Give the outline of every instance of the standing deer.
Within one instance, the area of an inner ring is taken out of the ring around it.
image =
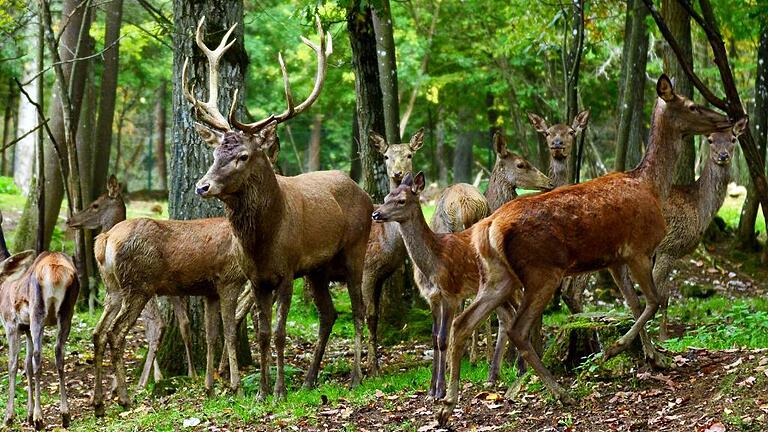
[[[271,326],[273,295],[278,294],[277,323],[274,342],[277,355],[277,377],[274,389],[276,398],[285,398],[284,357],[286,335],[285,328],[292,292],[292,281],[305,275],[320,316],[319,337],[312,363],[304,381],[305,388],[315,386],[320,365],[336,314],[328,287],[330,281],[346,282],[351,301],[355,328],[354,363],[352,367],[352,386],[361,381],[363,307],[361,285],[365,254],[371,224],[369,216],[373,209],[370,197],[344,173],[339,171],[320,171],[289,177],[274,174],[266,152],[278,146],[277,125],[307,110],[319,96],[325,78],[328,55],[332,52],[330,37],[327,42],[318,17],[319,45],[302,39],[316,53],[318,68],[313,90],[304,102],[294,105],[287,72],[280,56],[288,108],[284,112],[250,124],[237,122],[232,109],[228,120],[218,110],[218,61],[232,44],[227,42],[235,26],[229,30],[215,50],[208,49],[203,42],[201,18],[196,35],[197,44],[209,60],[209,99],[205,102],[197,100],[187,86],[186,73],[182,73],[184,93],[198,119],[196,130],[213,148],[214,163],[196,185],[196,193],[204,198],[217,198],[222,201],[239,247],[238,260],[252,284],[259,312],[260,379],[260,399],[269,393],[269,377]]]
[[[8,398],[4,422],[7,427],[13,424],[17,369],[21,334],[26,335],[26,374],[29,382],[27,402],[27,422],[38,430],[43,428],[43,416],[41,405],[43,331],[45,326],[58,325],[55,353],[60,391],[60,412],[64,429],[69,426],[70,419],[64,369],[64,352],[79,291],[79,285],[75,267],[71,259],[63,253],[44,252],[35,258],[35,252],[30,250],[10,256],[0,229],[2,255],[7,257],[0,264],[0,314],[8,340],[9,384]]]
[[[111,174],[107,184],[107,191],[79,212],[73,215],[67,222],[68,227],[74,229],[87,229],[94,230],[98,229],[102,232],[107,232],[116,224],[126,219],[126,206],[121,191],[121,187],[115,176]],[[154,378],[155,382],[162,380],[162,373],[156,358],[157,350],[162,340],[166,325],[161,314],[155,296],[147,304],[141,315],[145,325],[145,335],[148,346],[147,354],[142,373],[138,383],[139,387],[146,387],[149,381],[149,377],[154,368]],[[191,335],[190,322],[186,311],[187,307],[185,299],[181,297],[174,296],[169,297],[179,324],[180,331],[185,350],[188,372],[188,376],[192,377],[196,376],[192,358]],[[118,301],[119,291],[114,291],[108,295],[117,296],[114,301]],[[107,285],[106,288],[114,288]]]
[[[372,215],[372,219],[377,222],[396,222],[410,257],[414,264],[414,276],[421,295],[429,303],[433,318],[433,364],[429,395],[439,399],[445,396],[445,378],[447,345],[451,323],[463,300],[476,295],[480,280],[477,263],[470,241],[471,231],[437,234],[429,228],[422,212],[419,197],[425,186],[424,173],[419,173],[414,177],[411,173],[407,173],[402,183],[385,198],[385,202]],[[505,328],[513,313],[505,305],[499,305],[500,328]]]
[[[407,253],[399,229],[393,224],[373,224],[370,231],[365,260],[362,283],[362,291],[364,303],[366,310],[366,321],[369,332],[368,347],[368,371],[370,375],[377,375],[379,370],[378,357],[378,322],[380,314],[380,303],[384,281],[404,264]],[[409,143],[389,144],[384,137],[373,131],[369,135],[370,142],[384,157],[391,192],[400,184],[405,173],[413,171],[412,164],[414,153],[422,147],[424,135],[422,127],[413,135]]]
[[[449,356],[451,374],[448,393],[437,413],[439,424],[446,424],[458,400],[460,361],[466,339],[477,325],[499,306],[511,301],[517,306],[510,336],[521,355],[555,397],[565,403],[575,403],[546,368],[533,348],[529,337],[531,326],[541,315],[564,276],[608,268],[619,286],[621,266],[627,266],[645,295],[646,306],[630,330],[605,351],[605,358],[613,357],[628,346],[658,310],[658,297],[652,274],[654,252],[665,236],[666,227],[660,204],[669,194],[674,166],[680,153],[683,136],[710,132],[730,127],[727,117],[676,94],[668,77],[662,74],[657,83],[658,100],[654,109],[648,149],[642,162],[632,171],[607,175],[581,184],[563,187],[540,195],[524,197],[507,203],[490,217],[472,227],[472,243],[481,261],[481,285],[475,301],[454,321]]]
[[[699,178],[691,185],[673,186],[669,196],[663,203],[662,209],[668,228],[667,233],[656,250],[656,257],[653,273],[653,278],[659,292],[659,303],[661,316],[659,338],[664,341],[668,336],[667,321],[667,310],[670,292],[669,274],[674,263],[678,259],[694,251],[724,200],[728,184],[731,178],[731,158],[737,139],[746,130],[748,119],[744,117],[735,123],[731,130],[723,132],[713,132],[707,137],[710,151]],[[630,283],[625,289],[634,289],[630,280],[624,277],[625,284]]]
[[[583,110],[575,116],[571,125],[562,123],[549,126],[543,118],[536,114],[532,113],[528,113],[528,117],[535,130],[544,135],[550,154],[550,170],[549,175],[556,187],[567,185],[571,183],[568,171],[568,160],[571,155],[571,150],[574,144],[577,134],[584,130],[589,122],[590,110]]]

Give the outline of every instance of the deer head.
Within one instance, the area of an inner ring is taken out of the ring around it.
[[[701,134],[730,129],[731,124],[727,117],[702,105],[697,104],[685,97],[675,93],[673,84],[667,75],[662,74],[657,83],[658,106],[664,113],[665,125],[682,135]]]
[[[404,174],[413,170],[412,165],[412,161],[414,153],[423,146],[424,132],[422,127],[412,136],[409,143],[388,144],[383,136],[373,131],[370,132],[369,137],[370,142],[384,158],[388,176],[392,185],[400,185]]]
[[[502,133],[496,132],[493,137],[493,143],[497,158],[493,171],[494,175],[497,174],[502,175],[509,184],[513,187],[518,188],[540,190],[548,190],[554,187],[550,178],[530,164],[526,159],[509,151],[507,147],[506,139]]]
[[[105,231],[126,218],[126,208],[121,194],[122,188],[115,176],[111,175],[108,180],[107,185],[107,191],[81,211],[73,215],[67,222],[68,228],[79,229],[101,229]]]
[[[711,133],[707,136],[710,148],[710,157],[714,163],[720,166],[729,167],[730,165],[733,152],[738,137],[743,134],[747,126],[748,118],[744,117],[735,123],[733,127],[727,131],[719,131]]]
[[[318,15],[316,22],[321,41],[317,45],[302,36],[302,41],[315,52],[317,59],[317,71],[313,89],[308,98],[296,106],[294,102],[287,71],[281,53],[278,58],[283,77],[287,109],[278,115],[273,114],[256,122],[246,124],[238,121],[235,117],[235,109],[237,102],[237,91],[234,95],[228,118],[221,114],[217,106],[218,92],[218,66],[221,58],[234,42],[229,39],[236,25],[232,26],[224,36],[216,49],[211,50],[203,42],[202,29],[204,17],[199,21],[196,32],[196,43],[208,59],[209,77],[209,97],[207,101],[200,101],[194,97],[194,89],[189,89],[186,75],[188,58],[185,62],[182,74],[184,96],[192,106],[194,114],[200,122],[195,125],[197,131],[205,142],[214,148],[214,162],[204,177],[199,180],[196,186],[196,192],[204,198],[228,196],[234,194],[242,188],[245,180],[252,175],[268,170],[272,173],[272,167],[279,150],[279,142],[276,131],[277,125],[290,119],[307,110],[318,98],[324,82],[327,68],[327,58],[332,52],[332,41],[324,32]]]
[[[414,176],[410,171],[404,177],[400,185],[386,196],[384,202],[372,215],[373,220],[380,223],[389,221],[402,222],[410,219],[415,216],[415,213],[421,211],[419,196],[425,187],[426,183],[424,174],[420,172]]]
[[[549,127],[543,118],[533,113],[528,113],[529,120],[536,130],[545,136],[550,152],[551,158],[560,160],[567,159],[569,156],[577,134],[586,128],[589,120],[590,110],[584,110],[575,116],[571,125],[563,124],[556,124]]]

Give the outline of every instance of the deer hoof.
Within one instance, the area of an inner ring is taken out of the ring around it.
[[[454,410],[455,404],[451,403],[443,402],[439,408],[436,413],[436,419],[438,423],[441,428],[445,428],[447,425]]]
[[[105,407],[104,403],[95,403],[94,406],[95,416],[99,418],[104,417],[105,415]]]
[[[65,429],[69,427],[71,419],[69,414],[68,413],[64,413],[61,415],[62,419],[62,427],[65,428]]]
[[[35,430],[42,430],[44,426],[43,423],[44,422],[40,419],[34,421],[34,426]]]

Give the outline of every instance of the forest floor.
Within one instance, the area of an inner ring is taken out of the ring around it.
[[[448,430],[465,431],[764,431],[768,429],[768,273],[757,254],[739,253],[729,239],[699,249],[692,257],[680,261],[673,275],[675,285],[694,297],[674,296],[670,311],[674,338],[661,344],[673,360],[673,367],[659,372],[639,363],[608,378],[601,376],[598,364],[589,360],[573,374],[561,374],[556,377],[578,400],[576,407],[562,407],[534,378],[515,400],[504,399],[505,386],[486,387],[487,362],[463,363],[461,398]],[[86,431],[182,430],[201,431],[253,430],[258,431],[440,431],[434,419],[435,403],[427,399],[431,360],[429,313],[421,309],[413,310],[406,327],[387,333],[381,353],[382,375],[365,379],[355,390],[348,387],[352,327],[349,302],[343,289],[334,288],[334,300],[340,313],[327,350],[318,388],[309,391],[299,388],[310,359],[317,328],[315,307],[303,304],[301,292],[296,292],[288,321],[289,337],[286,356],[289,393],[287,401],[256,401],[259,374],[255,365],[242,368],[242,397],[227,393],[225,380],[217,381],[216,396],[207,399],[202,378],[173,377],[143,390],[135,387],[146,350],[141,324],[130,333],[126,358],[134,406],[126,411],[110,399],[105,419],[95,419],[90,401],[93,383],[91,332],[99,314],[77,313],[67,350],[66,368],[72,424],[69,430]],[[43,400],[47,429],[59,428],[57,381],[53,360],[54,329],[47,329],[45,339]],[[15,428],[25,430],[26,381],[20,372],[17,387]],[[590,297],[591,311],[606,311],[624,308],[610,295],[595,289]],[[544,337],[551,337],[566,318],[566,312],[556,311],[545,316]],[[506,363],[499,382],[512,383],[516,374]],[[6,404],[7,374],[1,373],[0,404]],[[5,370],[7,348],[2,337],[0,344],[0,370]],[[154,205],[141,205],[140,211],[155,212]],[[650,326],[651,336],[657,336],[656,319]],[[257,352],[251,331],[252,352]]]

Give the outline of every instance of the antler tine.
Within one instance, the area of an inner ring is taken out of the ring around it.
[[[235,112],[237,103],[238,93],[238,88],[234,92],[232,104],[230,108],[229,115],[229,120],[231,125],[235,128],[243,131],[250,132],[256,132],[262,128],[262,127],[270,122],[274,121],[274,115],[271,115],[266,118],[253,123],[245,124],[239,122],[235,117]]]
[[[278,54],[278,59],[282,74],[283,78],[286,101],[288,107],[286,112],[293,114],[295,108],[294,103],[293,96],[291,90],[290,83],[286,67],[281,53]]]
[[[185,97],[192,104],[196,114],[202,122],[206,123],[215,128],[222,130],[228,130],[231,128],[226,118],[220,112],[218,106],[218,86],[219,64],[222,57],[225,53],[237,40],[228,41],[238,23],[233,24],[225,34],[216,49],[212,50],[207,47],[203,40],[202,30],[205,19],[204,15],[198,23],[195,34],[195,39],[196,43],[200,49],[205,55],[208,61],[208,100],[203,102],[195,98],[194,93],[194,87],[191,92],[187,86],[187,74],[188,58],[185,62],[182,72],[183,89]]]

